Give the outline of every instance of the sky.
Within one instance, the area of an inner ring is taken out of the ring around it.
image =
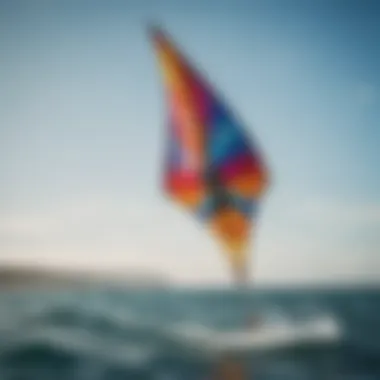
[[[0,7],[0,264],[30,264],[63,268],[129,272],[137,269],[159,274],[178,284],[227,283],[230,277],[229,267],[217,244],[192,217],[181,210],[161,193],[161,181],[166,105],[156,59],[146,32],[147,23],[159,22],[223,96],[262,148],[271,171],[272,185],[263,202],[252,245],[250,266],[251,278],[255,283],[354,282],[378,281],[380,277],[380,108],[380,6],[376,0],[339,1],[252,0],[136,1],[3,1]]]

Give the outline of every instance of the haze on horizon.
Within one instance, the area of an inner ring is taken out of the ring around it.
[[[137,2],[31,2],[21,0],[12,2],[0,1],[0,45],[2,58],[0,76],[0,264],[24,264],[106,271],[145,267],[148,273],[157,272],[179,283],[229,282],[229,270],[215,242],[192,217],[182,212],[162,195],[160,188],[165,121],[165,102],[155,58],[146,33],[146,20],[159,20],[197,66],[209,75],[211,81],[241,118],[262,147],[272,172],[273,184],[261,208],[261,214],[252,248],[252,277],[257,283],[292,282],[379,281],[380,277],[380,127],[380,24],[380,5],[375,1],[247,1],[185,1]]]

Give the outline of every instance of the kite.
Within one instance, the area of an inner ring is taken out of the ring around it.
[[[171,199],[181,205],[208,227],[221,244],[233,271],[234,278],[240,282],[246,280],[247,270],[248,250],[253,228],[256,224],[259,204],[268,187],[269,173],[258,148],[248,136],[240,123],[205,79],[189,62],[182,53],[162,30],[152,27],[150,34],[162,73],[168,109],[167,140],[164,168],[164,190]]]

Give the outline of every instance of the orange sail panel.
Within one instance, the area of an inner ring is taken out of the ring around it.
[[[208,226],[223,246],[236,275],[241,276],[247,264],[247,249],[253,225],[257,219],[258,204],[268,185],[268,172],[258,151],[252,141],[248,139],[240,124],[228,110],[209,85],[161,30],[153,29],[151,35],[162,71],[166,90],[169,115],[168,128],[168,142],[165,165],[165,190],[167,194],[182,205]]]

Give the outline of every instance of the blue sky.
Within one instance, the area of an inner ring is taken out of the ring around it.
[[[380,278],[380,149],[380,45],[380,7],[376,1],[192,1],[79,1],[24,1],[0,1],[0,262],[31,263],[64,267],[115,270],[142,268],[167,275],[175,281],[188,283],[225,282],[229,278],[228,268],[215,243],[193,220],[165,199],[160,192],[160,164],[165,124],[165,106],[158,69],[145,28],[150,19],[160,22],[223,95],[261,145],[272,171],[273,185],[263,205],[252,250],[252,275],[259,282],[367,280]]]

